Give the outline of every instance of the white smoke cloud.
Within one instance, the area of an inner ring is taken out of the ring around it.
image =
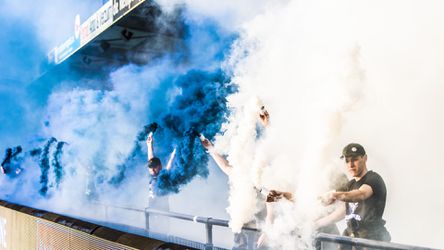
[[[259,95],[271,113],[271,124],[262,143],[261,149],[249,144],[245,147],[235,138],[240,137],[251,138],[251,131],[240,132],[235,136],[228,131],[218,142],[220,147],[226,147],[228,141],[232,143],[227,152],[234,167],[252,169],[255,156],[267,154],[269,164],[263,168],[262,181],[263,185],[279,187],[296,192],[296,205],[306,212],[311,209],[316,212],[306,217],[313,220],[319,210],[314,205],[314,199],[325,187],[326,169],[334,167],[341,171],[341,164],[337,159],[344,145],[353,141],[361,143],[365,146],[369,155],[368,167],[381,173],[388,187],[388,198],[385,217],[394,242],[439,247],[440,222],[436,220],[444,203],[426,194],[432,190],[443,191],[444,187],[438,183],[440,174],[439,157],[442,153],[441,141],[444,135],[440,128],[444,120],[439,108],[442,104],[441,67],[443,63],[439,56],[444,52],[443,40],[444,34],[438,26],[442,21],[438,10],[443,7],[440,1],[375,2],[336,1],[292,1],[284,6],[278,5],[268,8],[264,14],[256,16],[252,21],[245,24],[240,40],[235,44],[229,64],[235,75],[234,80],[240,87],[240,93],[230,99],[230,104],[241,113],[248,104],[248,99]],[[236,113],[227,129],[246,126]],[[243,169],[244,183],[253,182],[254,175]],[[420,228],[421,223],[429,226],[421,232],[416,232],[411,228]],[[236,152],[237,147],[248,149],[243,154]],[[405,220],[410,220],[411,227],[405,228]],[[231,215],[233,220],[241,219],[241,215]],[[230,196],[238,196],[232,187]],[[254,212],[238,209],[248,215]],[[403,195],[414,194],[413,200]],[[411,183],[418,183],[413,188]]]

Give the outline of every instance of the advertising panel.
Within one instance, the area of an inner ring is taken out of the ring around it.
[[[113,17],[113,21],[117,21],[119,18],[123,16],[128,12],[139,5],[141,3],[145,1],[146,0],[112,0],[113,9],[114,9]]]
[[[0,206],[0,249],[36,249],[35,225],[36,227],[35,220],[31,216]]]
[[[75,229],[23,213],[1,206],[0,207],[0,250],[7,249],[94,249],[122,250],[121,249],[135,250],[136,248],[131,247],[103,239]]]
[[[62,62],[83,46],[88,43],[109,27],[119,19],[145,1],[146,0],[109,0],[97,11],[84,22],[80,24],[80,15],[75,16],[74,34],[70,36],[67,40],[60,45],[52,49],[48,54],[48,62],[58,64]]]
[[[54,51],[55,60],[54,61],[57,65],[63,61],[75,52],[80,46],[80,40],[75,38],[74,34],[73,36],[70,36],[68,40],[67,40],[59,46],[56,47]]]
[[[80,46],[83,46],[93,39],[113,24],[113,9],[112,0],[106,2],[102,7],[91,16],[81,25],[80,32]]]
[[[49,55],[47,56],[50,57],[54,56],[54,60],[53,63],[57,64],[63,61],[71,55],[79,48],[80,48],[80,16],[76,14],[74,25],[74,34],[70,36],[67,40],[60,45],[51,50]],[[52,63],[51,59],[50,62]]]

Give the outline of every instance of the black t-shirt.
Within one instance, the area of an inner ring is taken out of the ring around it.
[[[359,222],[360,226],[366,228],[373,228],[383,226],[385,225],[385,221],[382,218],[385,207],[386,201],[386,187],[384,182],[381,176],[375,172],[369,170],[359,181],[355,181],[355,179],[350,180],[347,184],[347,191],[358,189],[364,184],[368,185],[372,188],[373,192],[372,196],[363,201],[359,202],[346,202],[346,220],[354,219]]]

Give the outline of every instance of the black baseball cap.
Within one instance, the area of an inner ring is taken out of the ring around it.
[[[342,152],[341,159],[349,157],[354,157],[367,155],[363,146],[357,143],[351,143],[347,145],[346,145],[343,150]]]

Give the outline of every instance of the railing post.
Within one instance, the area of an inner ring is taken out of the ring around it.
[[[315,248],[315,250],[321,250],[322,248],[322,242],[319,238],[318,236],[315,236],[314,242]]]
[[[147,210],[149,209],[147,208],[145,208],[145,229],[148,233],[150,230],[150,225],[149,220],[150,214]]]
[[[108,206],[105,205],[104,208],[104,212],[105,220],[108,220]]]
[[[212,218],[207,218],[205,225],[206,227],[206,235],[207,241],[205,245],[205,250],[213,250],[212,233],[212,226],[214,226],[210,223],[210,219]]]

